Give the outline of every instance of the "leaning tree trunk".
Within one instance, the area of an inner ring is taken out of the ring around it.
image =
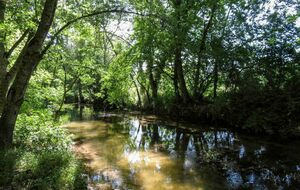
[[[5,99],[3,109],[0,120],[0,148],[8,148],[12,146],[13,137],[13,133],[17,117],[24,99],[24,95],[28,84],[32,74],[41,60],[43,55],[42,52],[43,45],[46,37],[52,24],[57,4],[57,0],[46,0],[43,11],[42,16],[38,28],[33,37],[29,42],[24,48],[19,56],[18,60],[20,61],[18,71],[16,74],[11,87],[10,87]]]
[[[205,50],[206,48],[206,42],[209,31],[212,26],[213,22],[214,15],[217,8],[217,4],[215,3],[212,8],[210,18],[207,24],[205,26],[202,35],[199,45],[200,45],[199,48],[197,55],[197,59],[196,70],[194,78],[194,90],[193,95],[195,100],[199,99],[200,95],[200,88],[199,84],[200,80],[200,70],[202,58],[202,54]]]
[[[140,110],[142,106],[141,96],[140,93],[139,88],[134,78],[133,74],[130,74],[130,76],[135,87],[138,98],[138,100],[137,105]]]
[[[27,64],[25,64],[21,69],[16,77],[16,78],[7,96],[7,98],[0,121],[0,135],[1,139],[0,143],[0,147],[9,147],[12,145],[13,135],[14,128],[19,111],[24,99],[24,95],[31,75],[35,67],[31,67],[31,65]],[[36,58],[32,57],[33,61]]]
[[[3,29],[0,28],[0,118],[4,107],[7,89],[8,87],[8,83],[6,75],[6,71],[8,63],[5,51],[5,29],[1,28]],[[2,25],[4,23],[5,15],[6,2],[4,0],[0,0],[0,25]]]

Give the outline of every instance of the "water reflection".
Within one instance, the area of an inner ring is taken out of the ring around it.
[[[276,144],[254,138],[244,137],[227,130],[217,129],[189,129],[185,127],[173,127],[156,122],[155,118],[139,117],[118,117],[118,115],[100,115],[99,121],[81,122],[73,122],[67,126],[75,136],[78,142],[76,150],[84,156],[91,170],[90,179],[91,189],[138,189],[188,189],[192,190],[207,189],[296,189],[300,187],[300,154],[297,145],[285,145]]]

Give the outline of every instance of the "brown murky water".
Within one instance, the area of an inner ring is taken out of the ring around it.
[[[161,122],[152,116],[99,115],[97,121],[81,121],[68,123],[67,127],[74,136],[76,142],[76,149],[86,160],[86,164],[92,170],[89,175],[90,189],[108,189],[183,190],[236,189],[300,189],[300,154],[299,143],[286,145],[278,144],[252,137],[244,137],[227,130],[203,127]]]

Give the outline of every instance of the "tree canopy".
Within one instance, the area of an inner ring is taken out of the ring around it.
[[[208,120],[222,120],[234,126],[259,131],[268,131],[272,133],[292,131],[299,127],[300,95],[300,29],[299,2],[295,0],[155,0],[116,0],[112,1],[100,0],[45,0],[41,1],[33,0],[0,0],[0,146],[8,146],[12,143],[14,127],[19,113],[29,113],[33,110],[49,109],[57,118],[63,110],[63,104],[91,104],[96,109],[121,109],[125,108],[142,109],[158,113],[166,113],[194,118],[204,118]]]

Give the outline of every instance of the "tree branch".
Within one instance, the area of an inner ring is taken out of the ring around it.
[[[209,30],[212,25],[214,15],[217,8],[217,4],[214,4],[213,8],[212,8],[210,17],[208,22],[204,28],[203,34],[202,37],[200,44],[200,46],[198,54],[200,55],[202,52],[203,51],[205,50],[206,40]]]
[[[15,62],[11,68],[8,73],[9,81],[12,81],[18,72],[21,66],[22,66],[22,62],[23,56],[27,48],[30,41],[34,35],[32,31],[31,33],[29,30],[29,36],[28,34],[27,40],[23,48]]]
[[[80,20],[91,17],[102,14],[107,13],[120,13],[133,14],[141,16],[149,16],[151,15],[147,15],[131,11],[127,11],[123,9],[110,9],[112,10],[108,10],[98,11],[85,15],[78,17],[68,22],[63,26],[53,35],[48,43],[43,50],[41,54],[43,56],[53,44],[55,39],[59,36],[62,31],[63,31],[71,25]]]
[[[105,33],[108,38],[108,35],[106,34],[109,34],[121,40],[127,44],[127,45],[131,47],[134,45],[132,44],[127,40],[120,36],[112,32],[110,32],[106,30],[102,31],[99,31]],[[111,41],[111,38],[110,39]]]
[[[19,45],[26,37],[27,35],[30,31],[30,29],[27,29],[13,45],[6,54],[6,57],[9,58],[12,54],[13,52]]]

